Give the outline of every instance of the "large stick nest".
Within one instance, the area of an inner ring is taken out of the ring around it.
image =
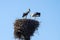
[[[22,35],[26,37],[28,37],[32,36],[34,32],[38,27],[39,26],[39,22],[35,20],[29,19],[17,19],[14,24],[14,34],[15,38],[20,38],[21,36]]]

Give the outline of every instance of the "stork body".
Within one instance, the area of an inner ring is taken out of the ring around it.
[[[37,13],[32,14],[32,17],[40,17],[40,13],[39,12],[35,12]]]
[[[30,15],[33,17],[35,17],[36,20],[36,17],[40,17],[41,14],[38,12],[34,12],[36,13]]]
[[[28,11],[22,14],[24,15],[21,17],[26,17],[27,19],[27,16],[30,11],[30,9],[28,9]]]

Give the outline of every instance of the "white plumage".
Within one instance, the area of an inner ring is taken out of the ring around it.
[[[34,17],[35,17],[36,20],[36,17],[40,17],[41,14],[38,12],[36,12],[34,13],[29,16]]]
[[[38,12],[33,13],[35,14],[31,14],[32,17],[40,17],[40,13]]]

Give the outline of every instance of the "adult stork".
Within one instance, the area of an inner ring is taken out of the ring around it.
[[[27,19],[27,16],[30,11],[30,9],[28,9],[28,11],[22,14],[24,15],[21,17],[26,17]]]
[[[37,12],[33,13],[35,14],[31,14],[31,16],[37,18],[35,17],[40,17],[41,13]]]

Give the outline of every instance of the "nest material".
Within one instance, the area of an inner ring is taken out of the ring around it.
[[[15,38],[21,38],[21,34],[22,35],[27,38],[28,37],[32,36],[34,32],[38,27],[39,26],[39,22],[35,20],[29,19],[18,19],[15,21],[14,28],[14,34]]]

